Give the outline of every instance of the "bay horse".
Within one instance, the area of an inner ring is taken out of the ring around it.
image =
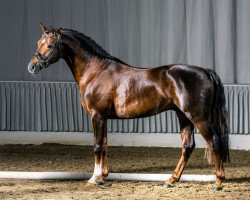
[[[42,35],[38,42],[38,46],[37,50],[32,57],[28,67],[29,73],[36,74],[41,70],[56,62],[61,58],[65,60],[71,71],[79,88],[81,104],[91,118],[92,122],[94,138],[94,154],[95,162],[93,176],[88,180],[87,185],[94,185],[103,184],[108,175],[107,156],[108,145],[107,132],[107,119],[117,119],[140,118],[154,115],[167,110],[172,110],[176,111],[180,125],[182,144],[182,154],[172,176],[165,182],[164,187],[172,187],[179,180],[189,158],[195,147],[194,130],[195,125],[207,143],[208,155],[215,162],[216,180],[213,189],[217,191],[222,189],[222,183],[225,178],[223,163],[229,161],[228,130],[227,114],[225,106],[225,98],[223,86],[219,77],[213,70],[185,64],[174,64],[162,66],[154,68],[145,68],[133,67],[118,59],[112,56],[108,53],[92,39],[77,31],[69,29],[56,29],[52,27],[48,28],[40,24]]]

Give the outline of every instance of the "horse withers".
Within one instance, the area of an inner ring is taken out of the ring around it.
[[[229,160],[228,134],[227,113],[225,107],[225,98],[223,86],[220,79],[216,73],[212,70],[190,65],[178,64],[167,65],[159,67],[146,69],[131,66],[120,60],[112,56],[108,53],[89,37],[74,30],[66,29],[54,29],[53,27],[47,28],[41,24],[42,35],[38,42],[38,46],[37,50],[32,57],[28,67],[29,72],[34,74],[56,62],[61,58],[65,60],[73,74],[79,88],[80,98],[82,105],[91,118],[92,122],[94,137],[94,152],[95,162],[93,176],[88,180],[87,185],[99,184],[103,184],[108,175],[107,156],[108,143],[107,134],[107,119],[123,119],[145,117],[154,115],[164,111],[171,110],[176,111],[179,121],[181,131],[182,147],[182,155],[170,179],[166,180],[164,187],[172,187],[180,178],[186,164],[191,154],[195,147],[194,130],[195,125],[207,143],[209,156],[215,162],[216,176],[216,181],[213,190],[222,190],[222,183],[225,178],[223,163]]]

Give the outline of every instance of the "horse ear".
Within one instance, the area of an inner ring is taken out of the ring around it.
[[[49,27],[51,32],[54,34],[58,33],[57,32],[56,29],[51,26]]]
[[[48,30],[47,27],[45,27],[41,22],[40,24],[40,28],[43,33],[44,33]]]

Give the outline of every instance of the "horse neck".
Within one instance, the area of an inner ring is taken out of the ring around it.
[[[80,83],[83,76],[90,71],[92,72],[91,76],[96,75],[92,73],[97,73],[102,69],[98,68],[101,66],[102,60],[96,56],[93,55],[87,51],[74,44],[67,44],[66,42],[65,46],[66,45],[65,51],[63,55],[63,58],[66,62],[71,70],[74,77],[78,85],[80,86]],[[96,68],[94,69],[89,69],[91,68]]]

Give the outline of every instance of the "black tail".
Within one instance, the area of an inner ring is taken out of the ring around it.
[[[220,79],[218,75],[213,70],[209,69],[207,69],[208,75],[209,73],[210,78],[213,82],[214,86],[214,96],[211,113],[212,115],[212,119],[213,127],[215,131],[219,138],[220,139],[215,141],[219,143],[217,144],[219,148],[220,154],[222,157],[222,161],[225,162],[230,162],[229,151],[229,135],[227,111],[225,105],[225,99],[224,88]]]

